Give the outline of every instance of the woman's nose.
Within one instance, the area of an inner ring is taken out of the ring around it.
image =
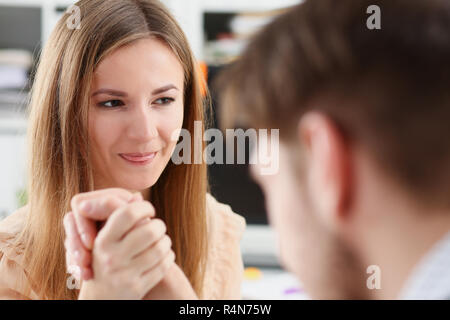
[[[150,106],[146,104],[141,104],[132,108],[128,131],[128,135],[131,139],[143,141],[147,141],[152,138],[158,136],[157,124],[155,120],[156,120]]]

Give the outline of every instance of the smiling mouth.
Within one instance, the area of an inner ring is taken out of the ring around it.
[[[119,154],[119,156],[128,162],[133,164],[144,165],[150,163],[155,157],[157,153],[158,152],[153,152],[151,153],[135,153]]]

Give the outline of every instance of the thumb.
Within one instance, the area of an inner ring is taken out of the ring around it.
[[[129,203],[137,201],[142,201],[143,199],[143,197],[141,193],[139,192],[135,192],[137,193],[134,193],[132,198],[129,202]],[[137,227],[147,223],[151,220],[150,219],[149,217],[146,217],[137,222],[134,227],[136,228]]]
[[[130,201],[129,199],[129,203],[137,201],[141,201],[144,200],[142,195],[141,192],[136,192],[132,195],[134,196],[132,197]]]

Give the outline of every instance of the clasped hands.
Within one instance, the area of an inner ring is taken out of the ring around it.
[[[71,199],[71,212],[67,213],[64,218],[66,261],[68,271],[82,282],[78,299],[197,299],[196,295],[185,275],[175,262],[175,255],[171,247],[172,243],[170,238],[166,233],[167,229],[164,222],[160,219],[155,218],[155,210],[149,201],[145,201],[140,193],[132,193],[124,189],[116,188],[112,188],[77,194]]]

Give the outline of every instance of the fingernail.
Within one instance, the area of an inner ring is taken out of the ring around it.
[[[83,212],[89,213],[92,208],[92,205],[90,201],[82,201],[80,204],[80,210],[85,211]]]

